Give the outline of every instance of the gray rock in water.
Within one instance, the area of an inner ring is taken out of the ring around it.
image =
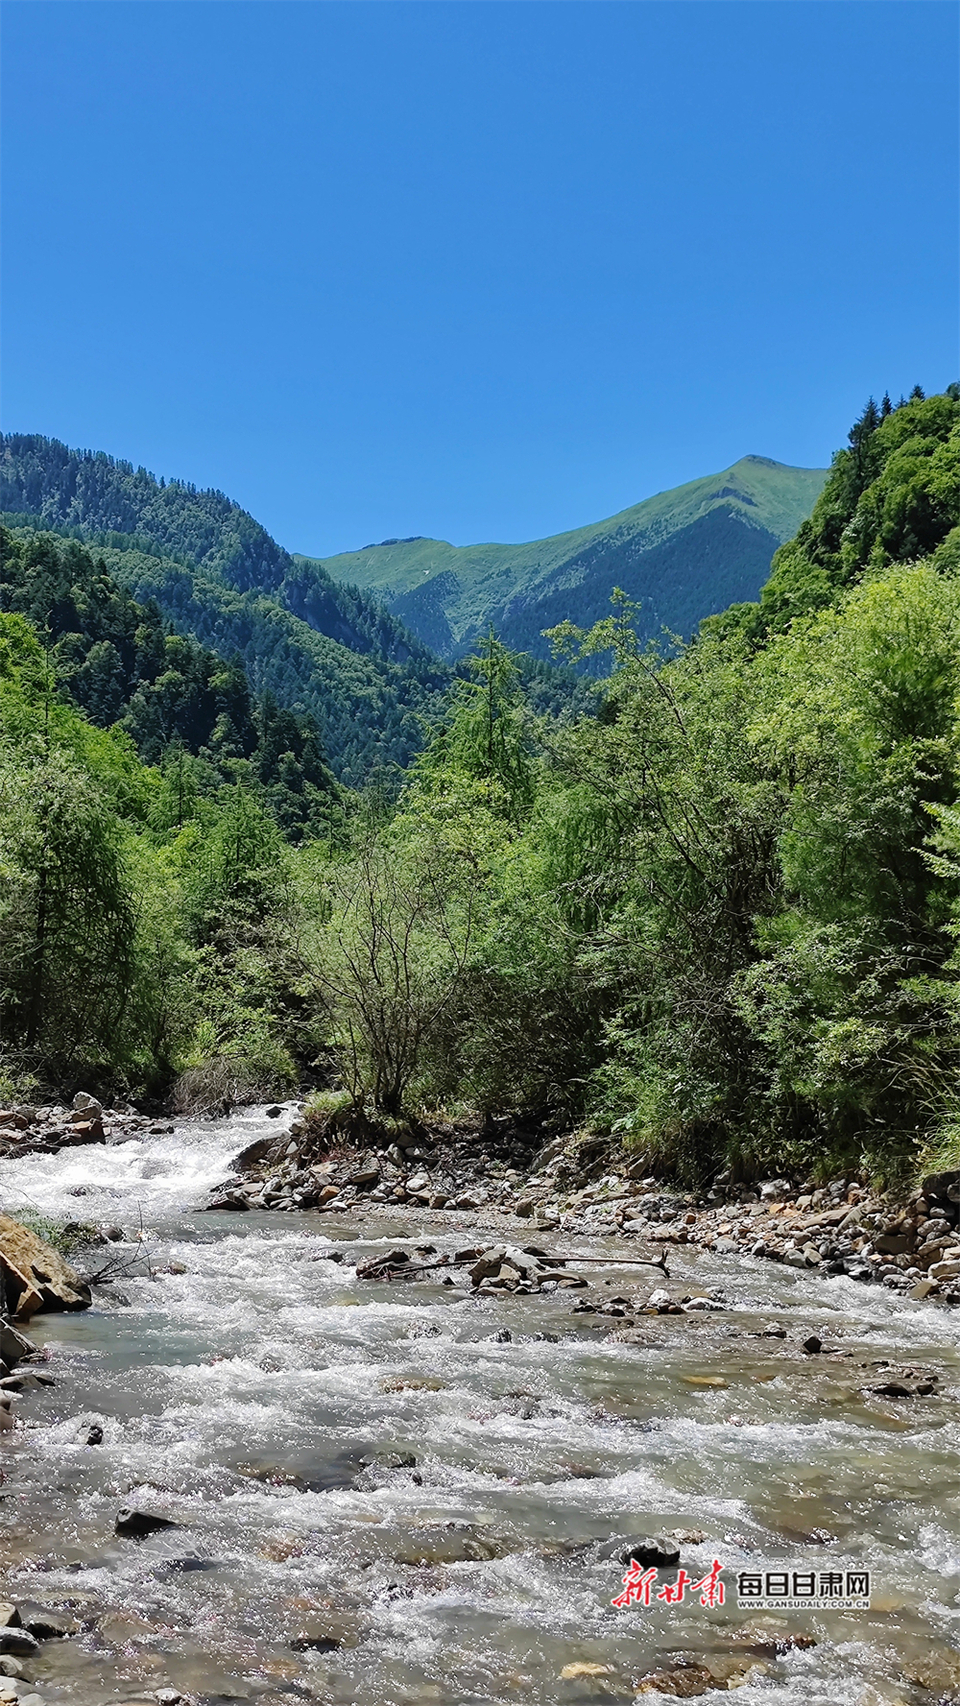
[[[203,1558],[193,1554],[188,1554],[180,1557],[164,1560],[153,1573],[155,1577],[162,1577],[180,1573],[209,1572],[217,1568],[215,1560]]]
[[[177,1528],[182,1526],[174,1521],[150,1512],[130,1507],[122,1507],[117,1513],[115,1528],[116,1534],[128,1537],[140,1538],[150,1533],[158,1531]]]
[[[679,1562],[680,1554],[679,1547],[670,1539],[662,1535],[652,1536],[642,1536],[629,1540],[619,1536],[602,1546],[598,1555],[600,1560],[613,1559],[627,1567],[634,1560],[644,1568],[655,1567],[670,1568]]]
[[[24,1357],[34,1354],[37,1350],[37,1345],[5,1323],[0,1323],[0,1358],[10,1365],[14,1364]]]
[[[483,1280],[498,1274],[506,1252],[506,1246],[501,1245],[485,1248],[470,1270],[470,1278],[476,1287]]]
[[[7,1625],[0,1629],[0,1654],[9,1655],[16,1658],[31,1657],[39,1653],[40,1649],[38,1640],[24,1628]]]
[[[690,1698],[708,1693],[722,1685],[712,1671],[699,1664],[685,1664],[672,1668],[649,1672],[639,1680],[637,1698],[648,1693]]]
[[[291,1641],[290,1646],[295,1652],[314,1651],[323,1653],[337,1651],[342,1643],[335,1636],[319,1633],[314,1635],[303,1635]]]
[[[206,1205],[206,1211],[215,1211],[244,1212],[249,1210],[250,1204],[246,1197],[237,1191],[225,1191],[213,1197]]]
[[[68,1613],[30,1601],[20,1603],[21,1620],[25,1628],[39,1641],[68,1637],[79,1633],[80,1623]]]

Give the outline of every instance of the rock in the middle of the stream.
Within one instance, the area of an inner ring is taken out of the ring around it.
[[[122,1507],[117,1514],[115,1526],[116,1534],[128,1537],[139,1538],[156,1531],[177,1528],[180,1524],[151,1512],[131,1507]]]

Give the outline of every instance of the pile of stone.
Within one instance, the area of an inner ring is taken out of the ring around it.
[[[639,1237],[653,1244],[694,1244],[727,1256],[740,1254],[780,1261],[793,1268],[881,1283],[918,1299],[929,1297],[960,1304],[960,1170],[930,1175],[906,1203],[883,1198],[857,1179],[837,1178],[824,1185],[772,1179],[751,1187],[722,1182],[704,1196],[665,1187],[653,1177],[638,1178],[639,1165],[618,1168],[608,1155],[605,1173],[566,1197],[547,1190],[551,1164],[540,1155],[537,1174],[526,1181],[530,1213],[536,1214],[539,1225],[558,1224],[564,1232]]]
[[[69,1612],[31,1602],[14,1603],[0,1600],[0,1703],[21,1706],[45,1706],[45,1697],[36,1691],[29,1673],[31,1661],[40,1656],[43,1643],[54,1640],[62,1641],[80,1633],[81,1625]]]
[[[216,1187],[206,1208],[233,1211],[256,1209],[284,1212],[311,1209],[338,1214],[365,1205],[471,1209],[479,1206],[477,1197],[460,1189],[449,1162],[424,1143],[424,1138],[408,1134],[378,1146],[357,1150],[339,1144],[318,1160],[309,1159],[318,1150],[315,1139],[305,1121],[297,1119],[281,1137],[258,1140],[233,1160],[234,1175]]]
[[[439,1275],[443,1284],[456,1284],[450,1269],[462,1269],[461,1283],[467,1283],[479,1294],[533,1293],[545,1290],[582,1288],[587,1282],[581,1277],[564,1273],[566,1258],[554,1256],[536,1246],[520,1247],[504,1244],[475,1246],[440,1255],[430,1246],[420,1246],[415,1253],[425,1259],[414,1262],[408,1251],[401,1248],[380,1252],[360,1263],[356,1270],[358,1279],[377,1280],[431,1279]]]
[[[551,1135],[544,1151],[545,1126],[505,1116],[457,1123],[438,1121],[427,1127],[367,1120],[357,1109],[341,1109],[329,1116],[308,1111],[279,1136],[258,1141],[233,1160],[234,1175],[217,1186],[207,1207],[237,1211],[252,1207],[283,1211],[310,1208],[333,1212],[371,1205],[473,1211],[481,1209],[531,1218],[546,1189],[555,1195],[561,1179],[585,1181],[600,1176],[609,1146],[606,1140],[559,1138]],[[538,1224],[557,1224],[560,1213],[553,1202],[538,1217]],[[542,1177],[529,1164],[538,1150]],[[283,1110],[277,1107],[266,1111],[279,1117]]]
[[[221,1209],[315,1210],[334,1214],[377,1207],[471,1211],[535,1222],[537,1228],[593,1236],[638,1237],[654,1245],[693,1244],[724,1254],[778,1260],[793,1268],[881,1283],[912,1296],[960,1304],[960,1170],[929,1176],[909,1201],[896,1203],[871,1191],[860,1179],[842,1177],[823,1184],[776,1179],[741,1186],[726,1178],[705,1194],[673,1189],[647,1173],[645,1159],[631,1159],[606,1139],[551,1134],[545,1144],[527,1146],[496,1119],[479,1128],[437,1126],[356,1147],[334,1134],[318,1145],[316,1122],[298,1119],[283,1135],[254,1145],[235,1160],[235,1175],[217,1188],[207,1207]]]
[[[94,1143],[116,1142],[150,1131],[173,1131],[171,1126],[158,1127],[154,1121],[132,1109],[121,1110],[107,1109],[91,1094],[81,1091],[74,1096],[72,1106],[20,1104],[0,1110],[0,1157],[16,1158],[31,1153],[55,1153],[65,1147]]]
[[[695,1243],[722,1254],[742,1254],[780,1261],[793,1268],[881,1283],[919,1299],[936,1296],[960,1304],[960,1175],[960,1171],[928,1176],[907,1203],[894,1205],[874,1195],[858,1182],[839,1179],[825,1186],[792,1187],[786,1180],[773,1180],[739,1192],[737,1200],[674,1212],[665,1226],[645,1226],[648,1237]]]

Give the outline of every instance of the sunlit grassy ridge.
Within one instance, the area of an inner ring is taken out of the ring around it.
[[[646,632],[657,633],[662,626],[689,635],[703,617],[758,594],[777,546],[792,535],[811,512],[826,479],[826,470],[795,468],[750,455],[724,471],[653,496],[606,520],[546,539],[516,545],[493,543],[461,547],[429,538],[390,541],[318,561],[336,579],[378,594],[419,638],[447,657],[468,649],[491,621],[509,645],[547,656],[541,630],[567,618],[586,625],[604,616],[615,584],[641,604]]]

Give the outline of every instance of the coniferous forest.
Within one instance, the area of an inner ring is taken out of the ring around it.
[[[389,1116],[444,1106],[547,1111],[621,1136],[656,1169],[698,1181],[725,1168],[857,1166],[886,1181],[960,1149],[960,387],[865,409],[838,455],[812,515],[778,552],[759,600],[705,620],[693,642],[650,644],[627,597],[589,631],[563,621],[550,634],[558,666],[590,660],[603,674],[593,687],[514,658],[492,632],[458,673],[439,663],[392,618],[313,571],[300,601],[328,599],[326,646],[335,620],[368,630],[369,648],[351,651],[359,675],[339,697],[303,638],[278,630],[271,657],[304,687],[282,694],[250,661],[258,646],[258,591],[305,575],[238,526],[232,558],[203,530],[205,507],[158,499],[153,537],[145,540],[142,507],[88,503],[81,538],[40,481],[3,531],[0,594],[0,1062],[3,1095],[41,1084],[110,1085],[152,1095],[228,1081],[232,1094],[275,1093],[299,1081],[341,1084],[355,1105]],[[185,596],[175,632],[142,563],[168,587],[180,572]],[[360,702],[379,733],[363,756],[344,742]],[[231,656],[215,617],[234,599],[238,610]]]

